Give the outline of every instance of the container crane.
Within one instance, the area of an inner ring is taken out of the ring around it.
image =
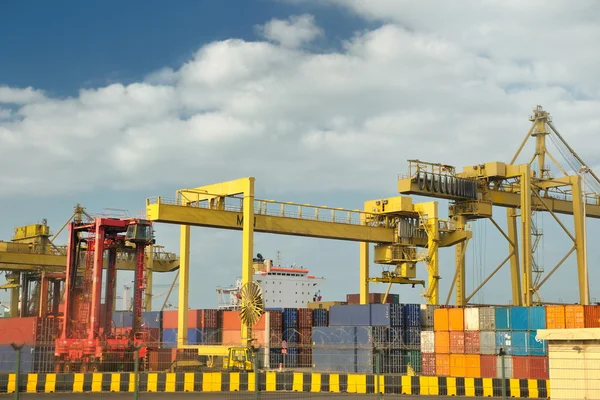
[[[152,223],[145,220],[130,218],[117,219],[97,217],[90,221],[73,221],[68,226],[67,263],[64,302],[65,315],[62,321],[61,335],[57,338],[55,353],[56,361],[55,368],[57,372],[78,370],[82,372],[97,371],[103,366],[111,366],[110,362],[117,362],[131,368],[133,360],[133,346],[143,343],[145,339],[142,329],[142,298],[145,287],[145,248],[154,243]],[[117,251],[131,245],[135,248],[136,260],[134,283],[133,320],[131,334],[127,337],[115,335],[112,329],[112,312],[115,299],[114,284],[116,277],[116,265]],[[108,253],[107,278],[104,320],[100,321],[102,278],[105,251]],[[86,252],[82,275],[78,274],[81,252],[85,246]],[[141,359],[145,358],[146,349],[142,348],[139,354]]]
[[[576,255],[580,304],[589,305],[589,288],[585,242],[585,218],[600,218],[600,180],[568,144],[553,124],[549,113],[538,105],[530,118],[532,125],[510,163],[490,162],[465,167],[459,173],[454,166],[409,159],[409,176],[399,176],[397,192],[450,200],[449,215],[453,223],[458,227],[464,226],[468,221],[488,218],[508,242],[509,254],[497,268],[467,297],[465,290],[465,261],[466,241],[456,246],[456,270],[454,280],[456,287],[456,305],[464,305],[510,260],[512,295],[512,304],[517,305],[532,306],[536,297],[537,303],[541,302],[539,291],[541,287],[574,251]],[[539,235],[532,218],[533,212],[548,212],[574,244],[567,254],[542,278],[533,276],[542,272],[533,257]],[[505,233],[491,215],[493,206],[506,207],[508,229]],[[515,164],[524,147],[530,138],[535,138],[535,151],[526,164]],[[560,164],[546,146],[547,139],[551,140],[566,160],[572,172]],[[573,216],[574,232],[570,231],[558,217],[559,214]],[[561,176],[552,176],[547,159],[555,165]],[[521,233],[519,241],[517,217],[520,217]],[[582,178],[587,174],[592,175],[588,183]],[[585,194],[585,184],[592,190]],[[453,288],[453,284],[447,299],[448,304]],[[537,168],[533,164],[537,160]]]

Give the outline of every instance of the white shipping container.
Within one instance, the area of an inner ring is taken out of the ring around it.
[[[481,331],[493,331],[496,329],[495,324],[495,307],[483,307],[479,309],[479,323]]]
[[[480,330],[479,312],[479,308],[472,307],[470,308],[464,308],[464,323],[465,331],[476,331]]]
[[[480,331],[480,354],[486,354],[490,355],[492,354],[496,354],[496,333],[492,331]]]
[[[432,305],[421,304],[420,309],[420,324],[422,330],[433,330],[434,322],[434,310],[440,306]]]
[[[512,379],[513,377],[513,357],[511,356],[504,356],[505,378],[508,379]],[[497,378],[502,378],[502,360],[500,356],[497,356]]]
[[[435,353],[435,339],[434,332],[432,331],[422,331],[421,334],[421,352],[424,353]]]

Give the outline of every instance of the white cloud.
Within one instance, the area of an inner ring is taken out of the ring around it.
[[[0,86],[0,104],[4,103],[7,104],[14,104],[18,105],[43,100],[44,96],[43,92],[29,87],[21,89],[19,88],[13,88],[3,85],[5,86]]]
[[[378,28],[349,37],[338,52],[315,54],[291,45],[312,39],[314,34],[296,34],[315,23],[296,18],[285,23],[293,30],[271,30],[282,46],[265,41],[224,40],[205,45],[181,68],[164,68],[131,85],[114,84],[80,92],[76,97],[63,99],[47,97],[35,89],[0,88],[0,101],[13,104],[12,111],[0,118],[0,165],[5,171],[19,164],[19,179],[0,177],[3,196],[29,194],[33,186],[46,195],[86,190],[152,188],[167,184],[187,187],[246,176],[256,176],[259,186],[273,191],[333,191],[354,189],[393,194],[397,174],[406,172],[406,159],[416,158],[461,166],[492,160],[509,161],[529,126],[528,116],[538,103],[550,111],[559,130],[590,164],[600,163],[596,150],[600,118],[600,83],[594,76],[600,65],[600,54],[590,50],[590,38],[600,37],[600,29],[591,23],[596,13],[571,4],[559,3],[540,12],[541,24],[516,2],[485,9],[474,3],[465,17],[465,9],[443,8],[439,13],[426,13],[427,6],[406,6],[406,2],[349,2],[362,15],[387,21]],[[497,28],[506,22],[508,29]]]
[[[264,25],[258,26],[257,29],[266,39],[277,42],[286,47],[295,48],[301,46],[302,44],[310,42],[320,36],[324,36],[324,31],[315,24],[314,16],[306,14],[301,15],[292,16],[286,20],[277,19],[273,19]]]

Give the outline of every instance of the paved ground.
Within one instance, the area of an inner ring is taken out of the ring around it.
[[[139,393],[139,400],[187,400],[193,398],[199,398],[203,400],[254,400],[254,393],[195,393]],[[350,397],[363,400],[377,400],[376,395],[341,394],[316,393],[288,393],[279,392],[275,393],[260,393],[260,399],[270,400],[283,399],[310,400],[308,399],[339,400],[346,399]],[[20,394],[20,399],[26,400],[41,399],[56,400],[65,398],[71,400],[105,399],[118,400],[133,399],[133,393],[86,393],[68,394],[64,393],[52,394],[47,394],[39,393],[37,394]],[[388,395],[382,394],[381,400],[391,399],[406,400],[418,400],[435,399],[444,400],[473,399],[475,397],[433,396]],[[13,398],[15,394],[1,394],[0,399],[4,399]],[[500,399],[487,397],[486,399]],[[511,400],[520,400],[515,398],[511,398]]]

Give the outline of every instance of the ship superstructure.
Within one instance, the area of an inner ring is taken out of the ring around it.
[[[272,260],[263,258],[260,252],[253,261],[253,279],[262,289],[265,304],[265,308],[305,308],[309,302],[322,300],[318,286],[324,282],[325,278],[309,275],[309,270],[301,266],[292,265],[288,267],[282,267],[278,261],[275,267]],[[242,279],[238,278],[235,285],[225,288],[217,288],[218,308],[222,310],[238,310],[241,305],[240,287]]]

